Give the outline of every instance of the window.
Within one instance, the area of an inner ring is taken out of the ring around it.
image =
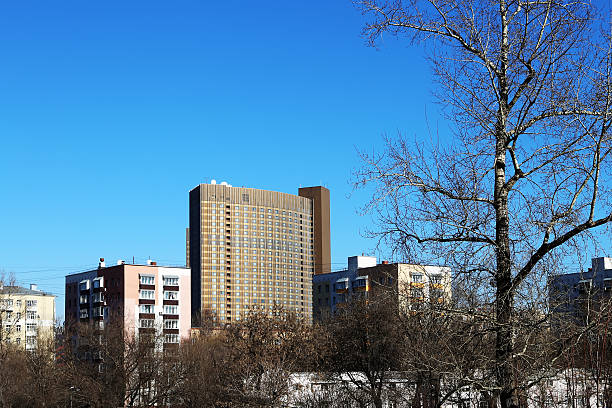
[[[140,290],[139,293],[139,298],[142,299],[149,299],[154,300],[155,298],[155,291],[153,290]]]
[[[423,290],[419,288],[412,288],[410,294],[411,292],[411,297],[419,298],[423,297]]]
[[[90,281],[88,280],[84,280],[79,283],[79,290],[82,291],[89,290],[90,286]]]
[[[140,275],[140,284],[145,285],[154,285],[155,283],[155,277],[151,275]]]
[[[28,300],[26,301],[27,307],[36,307],[37,305],[37,300]]]
[[[155,323],[154,319],[140,319],[139,322],[139,327],[142,328],[153,328],[155,324]]]
[[[36,331],[37,327],[37,324],[35,323],[27,323],[26,326],[26,331]]]
[[[171,319],[173,320],[164,320],[164,328],[167,329],[178,329],[178,320]]]
[[[175,315],[179,314],[178,313],[178,306],[174,305],[164,305],[164,314]]]
[[[92,301],[95,303],[104,302],[104,293],[94,293],[92,296]]]
[[[35,311],[27,311],[26,314],[26,319],[28,319],[33,320],[37,318],[37,315]]]
[[[141,313],[145,313],[150,314],[154,313],[154,306],[152,305],[139,305],[139,312]]]
[[[35,346],[36,344],[36,336],[26,336],[26,345],[31,346]]]
[[[86,295],[80,295],[80,304],[84,304],[88,303],[89,297]]]
[[[92,315],[95,317],[99,317],[103,316],[104,307],[94,307],[92,310]]]
[[[15,331],[17,332],[21,332],[21,325],[19,324],[18,323],[15,327]]]
[[[179,335],[177,334],[166,334],[165,337],[165,343],[178,343],[179,341]]]
[[[416,283],[421,283],[423,280],[423,275],[421,274],[413,274],[412,277],[412,281]]]
[[[84,309],[80,310],[80,318],[88,318],[88,311],[87,309]]]
[[[171,276],[164,276],[163,279],[163,285],[168,286],[178,286],[179,284],[179,278],[177,277]]]
[[[103,277],[98,277],[93,280],[93,288],[100,288],[104,286],[103,283]]]
[[[167,300],[178,300],[178,292],[176,291],[164,291],[164,299]]]
[[[441,284],[442,282],[442,276],[438,275],[434,275],[430,277],[430,280],[431,284]]]

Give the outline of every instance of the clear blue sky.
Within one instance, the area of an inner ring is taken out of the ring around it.
[[[413,135],[425,130],[424,112],[433,109],[430,71],[419,50],[396,40],[385,40],[380,50],[367,47],[360,35],[363,18],[348,1],[207,2],[203,1],[5,2],[0,9],[0,198],[0,271],[14,273],[20,284],[38,283],[40,288],[58,295],[57,314],[63,319],[64,274],[97,266],[97,258],[146,260],[147,256],[166,264],[184,264],[188,190],[213,178],[235,185],[297,193],[297,187],[323,184],[331,190],[333,268],[341,269],[350,255],[370,252],[375,244],[359,235],[371,220],[356,213],[367,195],[363,191],[349,198],[351,172],[359,163],[356,148],[370,151],[382,145],[382,135],[403,131]]]

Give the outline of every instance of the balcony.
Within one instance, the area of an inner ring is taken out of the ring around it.
[[[580,280],[577,285],[576,288],[578,292],[580,295],[584,295],[590,292],[591,288],[592,282],[589,278],[585,280]]]
[[[368,276],[358,276],[352,283],[352,290],[355,292],[359,292],[368,291]]]
[[[348,285],[349,279],[347,278],[341,278],[336,281],[334,285],[335,292],[339,294],[347,293],[348,291]]]

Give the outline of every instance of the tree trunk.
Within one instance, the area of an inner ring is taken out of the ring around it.
[[[499,389],[499,395],[501,408],[511,408],[513,399],[512,380],[512,365],[511,358],[513,346],[512,331],[513,299],[511,288],[512,282],[509,241],[508,195],[504,188],[505,178],[505,150],[502,146],[505,142],[505,137],[498,137],[498,152],[495,165],[495,195],[496,217],[496,241],[497,245],[496,292],[496,378]]]
[[[513,399],[512,380],[512,365],[511,358],[513,346],[512,331],[513,297],[511,292],[512,280],[509,234],[508,192],[506,185],[506,151],[508,140],[506,129],[509,108],[508,101],[508,84],[506,75],[508,66],[508,54],[509,50],[506,5],[505,0],[500,0],[501,36],[501,64],[498,82],[500,91],[498,116],[496,128],[494,200],[496,215],[496,346],[496,378],[499,389],[499,396],[501,408],[511,408]]]
[[[383,403],[382,399],[380,395],[377,395],[373,396],[373,403],[375,408],[383,408]]]

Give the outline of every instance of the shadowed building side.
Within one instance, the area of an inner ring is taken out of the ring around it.
[[[330,191],[326,188],[322,186],[299,188],[298,193],[299,196],[311,199],[313,204],[313,224],[314,230],[313,235],[315,260],[314,275],[331,272],[331,255],[330,222]]]

